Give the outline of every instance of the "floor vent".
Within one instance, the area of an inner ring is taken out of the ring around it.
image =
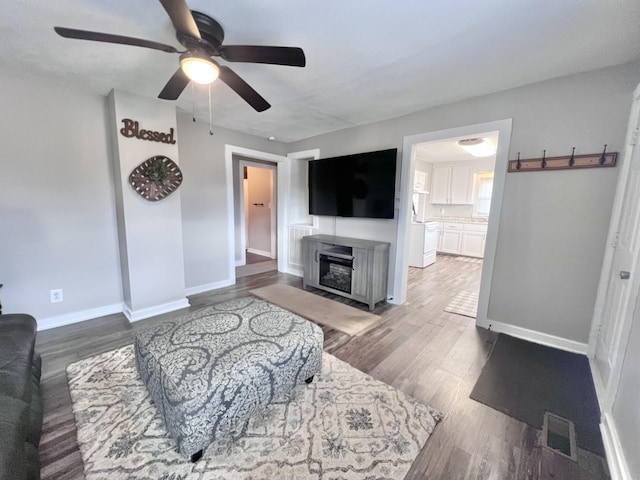
[[[549,412],[545,412],[543,425],[542,446],[552,450],[556,453],[577,462],[577,457],[575,428],[573,422]]]

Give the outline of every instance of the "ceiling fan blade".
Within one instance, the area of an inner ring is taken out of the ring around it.
[[[158,98],[168,100],[176,100],[180,95],[189,83],[190,79],[186,75],[181,68],[177,68],[179,69],[174,73],[158,96]]]
[[[179,51],[172,46],[147,40],[124,36],[97,32],[73,29],[69,28],[56,26],[54,29],[60,36],[68,38],[95,41],[108,43],[128,45],[149,48],[159,50],[170,53],[179,53]]]
[[[169,16],[179,37],[185,36],[201,40],[200,32],[188,6],[184,0],[159,0]]]
[[[298,47],[261,46],[243,45],[226,45],[219,48],[222,58],[231,62],[241,62],[258,63],[282,65],[304,67],[306,63],[305,55],[302,49]]]
[[[257,111],[261,112],[269,109],[271,105],[249,85],[231,69],[225,66],[220,66],[220,70],[219,79],[225,83],[248,103]]]

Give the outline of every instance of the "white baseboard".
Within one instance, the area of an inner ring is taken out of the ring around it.
[[[189,307],[190,305],[189,301],[185,298],[184,299],[138,310],[133,310],[125,303],[123,311],[124,314],[131,323],[158,315]]]
[[[269,251],[264,251],[252,248],[248,248],[247,251],[247,252],[259,255],[268,257],[273,259],[274,257],[271,256],[271,252]]]
[[[288,266],[285,273],[300,277],[303,277],[304,275],[303,267],[298,267],[290,265],[288,265]]]
[[[195,295],[197,294],[214,290],[232,285],[236,284],[235,283],[234,279],[227,279],[222,281],[205,284],[194,287],[190,287],[185,290],[185,294],[188,296]]]
[[[240,260],[236,260],[235,263],[235,267],[237,267],[244,266],[246,263],[246,261]]]
[[[504,333],[508,335],[536,343],[575,353],[583,354],[587,355],[588,346],[586,343],[582,343],[548,334],[488,319],[484,321],[475,323],[481,327],[500,333]]]
[[[610,415],[611,414],[603,414],[600,428],[605,449],[607,461],[612,480],[632,480],[622,448],[619,439],[615,425]]]
[[[115,303],[117,304],[108,305],[76,312],[49,317],[37,320],[37,327],[38,331],[59,327],[76,323],[104,316],[123,312],[123,303]]]

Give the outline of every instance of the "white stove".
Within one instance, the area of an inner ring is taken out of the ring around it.
[[[409,260],[409,266],[423,268],[436,262],[436,252],[438,233],[438,222],[431,222],[421,223],[415,222],[411,224],[410,233]]]

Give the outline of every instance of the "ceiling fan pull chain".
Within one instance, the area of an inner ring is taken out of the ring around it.
[[[209,84],[208,87],[208,91],[209,111],[209,121],[210,127],[209,134],[213,136],[214,133],[212,129],[212,110],[211,91],[211,84]]]

